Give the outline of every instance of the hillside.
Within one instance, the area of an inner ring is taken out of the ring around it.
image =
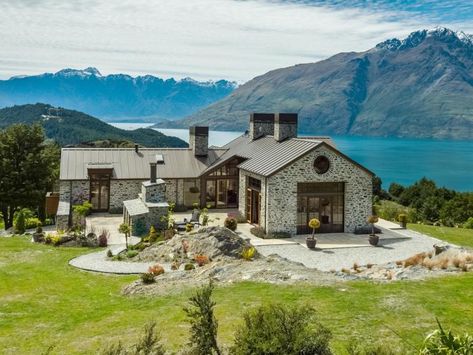
[[[460,139],[473,139],[473,36],[440,28],[432,31],[423,30],[412,33],[404,40],[394,39],[378,44],[375,48],[359,53],[341,53],[323,61],[274,70],[251,80],[234,91],[231,95],[183,120],[163,123],[159,127],[186,127],[192,124],[208,125],[217,130],[246,130],[249,112],[299,112],[300,130],[306,133],[344,135],[360,135]]]
[[[16,123],[22,123],[29,124],[40,123],[44,128],[47,137],[54,140],[62,146],[69,145],[77,145],[81,143],[89,142],[102,141],[96,143],[101,146],[128,146],[134,143],[149,147],[186,147],[187,143],[176,137],[169,137],[161,133],[151,129],[139,129],[131,131],[122,130],[112,126],[93,117],[77,111],[60,108],[55,108],[49,105],[39,103],[34,105],[30,104],[0,109],[0,129]],[[89,143],[86,145],[97,145],[94,143]]]
[[[122,74],[102,76],[96,68],[87,68],[83,70],[65,69],[54,73],[49,73],[33,76],[14,77],[7,80],[0,80],[0,107],[42,102],[57,106],[78,110],[105,120],[114,121],[132,120],[139,118],[154,122],[160,119],[172,119],[188,115],[226,96],[234,90],[235,83],[222,80],[215,82],[199,82],[188,78],[178,81],[171,79],[165,80],[150,75],[134,77]]]

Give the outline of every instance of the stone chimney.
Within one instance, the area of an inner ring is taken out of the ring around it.
[[[274,113],[251,113],[250,116],[250,126],[249,135],[252,140],[254,140],[266,135],[274,135]]]
[[[297,113],[279,113],[275,115],[274,132],[274,138],[279,142],[291,138],[296,138],[297,136],[298,117]]]
[[[195,156],[208,156],[208,140],[209,128],[205,126],[193,126],[189,128],[189,146],[193,151]]]

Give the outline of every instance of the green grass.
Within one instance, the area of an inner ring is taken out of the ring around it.
[[[446,227],[441,227],[428,225],[416,224],[408,224],[408,228],[418,232],[426,234],[436,238],[441,239],[454,244],[467,247],[473,248],[473,229],[458,228]]]
[[[70,258],[89,251],[77,248],[57,248],[41,245],[33,245],[26,238],[16,237],[12,238],[0,238],[0,349],[6,354],[27,353],[40,354],[51,345],[55,345],[54,353],[95,353],[105,344],[120,340],[127,345],[139,336],[145,323],[156,319],[166,345],[174,348],[187,342],[188,330],[182,307],[186,305],[190,290],[163,297],[123,297],[119,291],[138,276],[112,276],[83,272],[66,265]],[[310,304],[318,309],[321,322],[331,329],[334,335],[333,346],[338,354],[352,338],[400,344],[402,340],[390,329],[394,329],[401,337],[419,346],[425,335],[436,327],[435,317],[439,318],[444,325],[458,332],[464,332],[473,329],[473,273],[459,275],[419,282],[396,282],[385,284],[362,282],[341,283],[330,287],[319,287],[303,285],[291,286],[281,286],[253,283],[240,283],[217,288],[215,292],[216,314],[220,325],[219,339],[222,344],[230,344],[235,327],[241,319],[242,312],[254,306],[273,301],[288,303]]]

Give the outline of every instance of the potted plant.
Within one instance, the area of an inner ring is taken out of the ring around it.
[[[306,238],[306,244],[309,249],[314,249],[316,245],[317,241],[317,240],[315,237],[315,232],[320,226],[320,221],[316,218],[314,218],[310,220],[308,225],[311,229],[312,227],[312,235]]]
[[[369,237],[369,243],[374,246],[378,246],[377,245],[379,241],[379,237],[375,234],[375,228],[374,224],[378,222],[379,218],[375,215],[372,215],[368,217],[367,222],[372,225],[372,232]]]
[[[400,224],[401,228],[406,229],[407,225],[407,215],[403,213],[402,213],[400,214],[399,214],[397,219]]]

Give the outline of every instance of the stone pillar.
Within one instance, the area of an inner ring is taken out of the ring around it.
[[[266,135],[270,135],[270,136],[274,135],[274,113],[251,113],[250,116],[250,126],[249,135],[252,140],[254,140]]]
[[[279,113],[275,115],[274,132],[274,138],[279,142],[291,138],[296,138],[297,136],[298,117],[297,113]]]

